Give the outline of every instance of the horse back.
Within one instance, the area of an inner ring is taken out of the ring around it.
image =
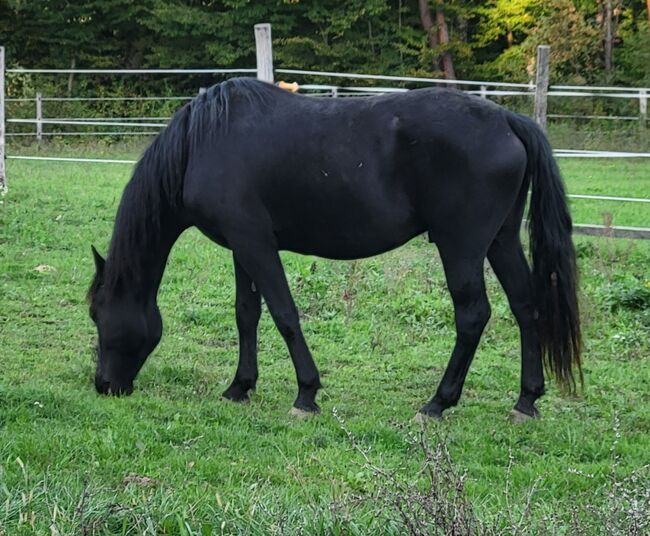
[[[358,99],[322,99],[293,95],[274,89],[264,103],[254,106],[243,96],[230,102],[228,132],[198,149],[189,161],[185,191],[198,202],[199,213],[226,226],[246,219],[271,228],[280,248],[335,258],[354,258],[377,254],[397,246],[421,232],[439,225],[438,220],[469,209],[472,199],[485,200],[490,193],[498,205],[499,192],[517,190],[523,172],[510,161],[523,149],[506,122],[504,110],[486,101],[453,91],[429,89],[382,97]],[[518,168],[509,174],[508,167]]]

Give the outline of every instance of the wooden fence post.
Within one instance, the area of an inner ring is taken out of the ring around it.
[[[544,131],[546,131],[547,115],[547,101],[549,82],[549,68],[550,46],[546,45],[540,45],[537,49],[536,80],[535,95],[535,102],[534,119]]]
[[[43,117],[42,110],[42,93],[37,91],[36,98],[36,137],[39,144],[42,140],[43,132],[43,125],[42,121]]]
[[[4,47],[0,46],[0,195],[7,193],[7,182],[5,162],[5,151],[6,147],[5,142],[5,51]]]
[[[256,47],[257,67],[257,78],[262,81],[274,83],[272,46],[271,33],[271,25],[267,23],[263,23],[254,25]]]
[[[485,85],[481,85],[480,88],[480,96],[485,99],[487,98],[487,86]]]
[[[639,119],[641,128],[646,128],[647,124],[648,114],[648,93],[646,89],[642,89],[639,93],[639,109],[640,115]]]

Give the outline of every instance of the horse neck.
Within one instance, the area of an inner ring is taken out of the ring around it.
[[[125,292],[143,303],[155,301],[170,251],[179,236],[187,227],[178,208],[173,208],[163,199],[156,199],[142,192],[134,192],[127,187],[122,199],[116,220],[110,249],[106,263],[105,284],[115,292]]]
[[[140,275],[137,279],[125,279],[126,287],[130,284],[135,286],[130,292],[135,296],[140,296],[147,302],[156,300],[157,295],[171,249],[181,233],[182,229],[171,228],[171,226],[164,226],[159,236],[145,243],[146,247],[139,248],[134,254],[131,260]]]

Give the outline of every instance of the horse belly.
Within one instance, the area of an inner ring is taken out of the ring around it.
[[[335,259],[354,259],[368,257],[393,249],[403,244],[425,229],[413,217],[409,207],[399,204],[390,204],[380,208],[346,200],[332,201],[322,197],[312,203],[303,203],[301,208],[294,209],[290,217],[273,218],[275,235],[280,249]]]

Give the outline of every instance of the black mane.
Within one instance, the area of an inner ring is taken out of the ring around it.
[[[109,248],[104,273],[100,276],[96,274],[88,293],[90,302],[100,287],[110,292],[114,290],[121,278],[127,278],[137,284],[143,277],[141,265],[133,262],[134,253],[150,247],[159,238],[165,217],[182,205],[183,180],[189,156],[202,142],[216,140],[218,136],[227,133],[230,117],[229,113],[231,97],[242,95],[250,105],[266,103],[271,92],[280,91],[275,87],[252,78],[234,78],[213,86],[180,109],[144,152],[136,165],[131,179],[125,187],[116,216],[113,235]]]

